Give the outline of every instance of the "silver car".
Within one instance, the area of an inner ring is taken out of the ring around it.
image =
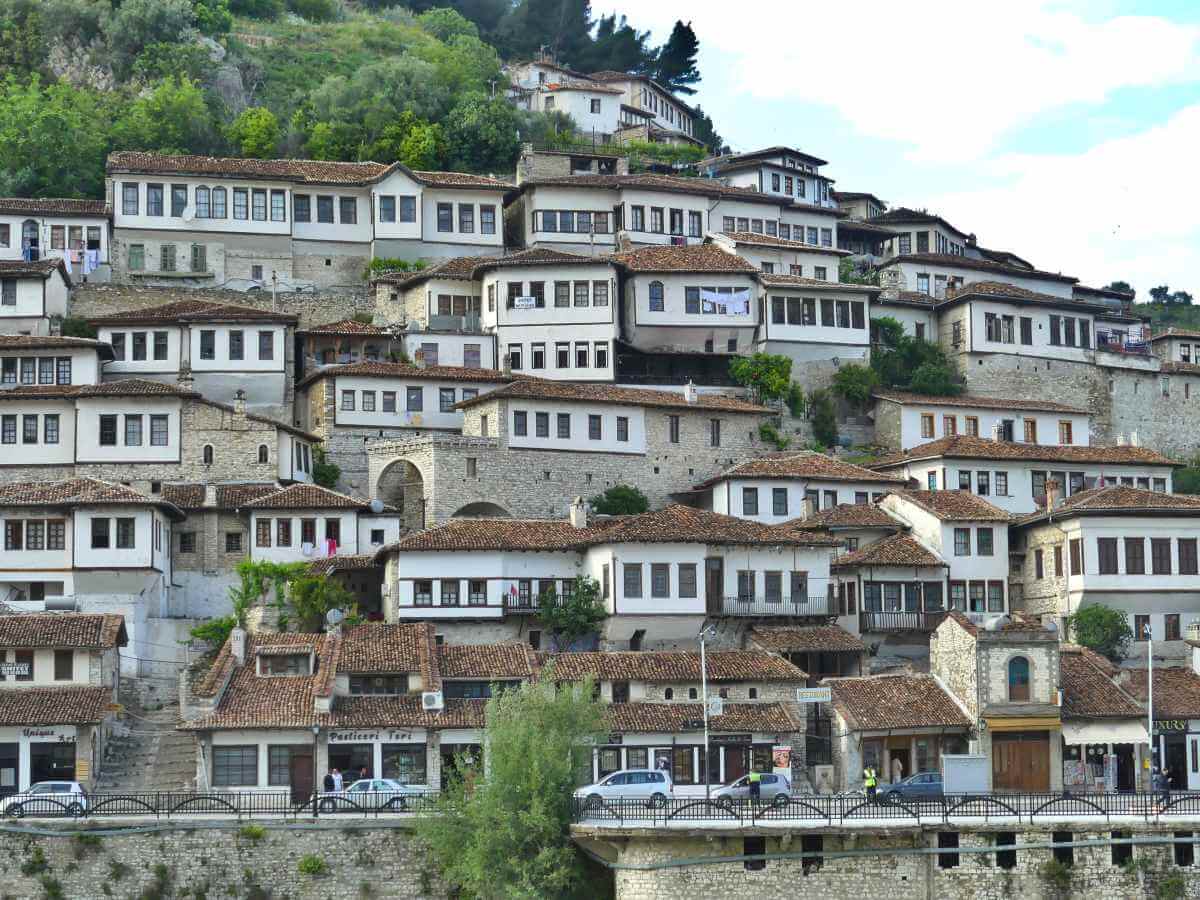
[[[377,809],[406,810],[415,798],[423,797],[429,791],[425,785],[408,785],[393,779],[358,779],[341,791],[321,792],[317,795],[319,812],[356,811],[363,809]]]
[[[772,773],[763,773],[759,776],[760,800],[781,804],[787,803],[791,794],[790,781],[784,776]],[[750,777],[748,774],[713,792],[713,799],[723,805],[731,805],[736,801],[748,800],[751,796]]]
[[[32,784],[26,791],[3,798],[0,802],[0,815],[19,817],[27,815],[66,815],[77,816],[85,814],[89,805],[87,795],[81,784],[75,781],[49,781]]]
[[[673,782],[669,773],[663,770],[645,769],[631,769],[614,772],[595,784],[580,788],[573,794],[576,798],[584,800],[584,809],[599,807],[603,801],[622,799],[634,799],[643,800],[651,807],[662,807],[673,793]]]

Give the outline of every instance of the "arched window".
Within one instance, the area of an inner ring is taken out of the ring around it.
[[[226,218],[226,188],[222,187],[217,187],[212,190],[211,201],[211,218],[217,218],[221,219]]]
[[[258,449],[258,462],[261,464],[265,464],[269,462],[269,450],[267,444],[261,444]]]
[[[202,452],[203,465],[212,465],[214,460],[214,449],[212,445],[204,445]]]
[[[673,688],[666,688],[664,692],[664,696],[665,700],[673,700]]]
[[[210,189],[205,186],[197,186],[195,189],[195,214],[197,218],[210,218]]]
[[[1011,659],[1008,665],[1008,690],[1010,702],[1028,702],[1030,698],[1030,664],[1027,658],[1020,656]]]
[[[652,281],[649,286],[649,311],[664,311],[664,287],[662,281]]]

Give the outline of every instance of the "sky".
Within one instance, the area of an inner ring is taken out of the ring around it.
[[[1144,300],[1154,285],[1200,293],[1200,3],[1176,0],[983,3],[979,0],[797,4],[780,0],[694,0],[683,6],[656,0],[623,7],[604,0],[593,0],[593,14],[627,13],[635,27],[652,30],[652,42],[662,43],[677,17],[690,20],[700,42],[698,102],[713,118],[719,133],[736,152],[786,144],[830,161],[823,171],[843,190],[872,192],[890,204],[933,210],[989,248],[1010,250],[1042,269],[1065,273],[1095,286],[1127,280]]]

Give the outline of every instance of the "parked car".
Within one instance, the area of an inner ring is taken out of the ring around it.
[[[664,806],[667,800],[673,793],[674,786],[670,774],[664,770],[644,769],[632,769],[618,771],[610,774],[597,783],[580,788],[576,791],[574,797],[585,800],[584,809],[596,807],[606,800],[623,799],[634,799],[645,800],[648,806],[659,807]]]
[[[791,784],[785,776],[772,773],[761,773],[760,778],[760,799],[783,805],[790,799]],[[750,799],[751,794],[750,777],[748,774],[713,792],[713,799],[720,804],[730,805],[735,801]]]
[[[927,799],[941,799],[943,795],[943,784],[941,774],[936,772],[924,772],[915,774],[899,782],[879,786],[877,793],[884,799],[912,799],[916,800]]]
[[[83,815],[88,809],[87,793],[80,783],[73,781],[49,781],[32,784],[26,791],[9,796],[0,801],[0,815],[20,817],[27,815]]]
[[[427,792],[426,786],[405,784],[393,779],[368,779],[357,780],[341,791],[321,792],[317,793],[318,807],[320,812],[356,811],[366,808],[375,809],[406,810],[413,798],[424,796]]]

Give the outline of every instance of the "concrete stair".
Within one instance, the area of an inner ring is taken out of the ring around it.
[[[106,748],[104,763],[96,787],[98,793],[126,793],[184,791],[194,789],[196,769],[196,754],[194,738],[191,733],[176,731],[175,726],[179,720],[177,706],[167,705],[160,709],[147,710],[139,707],[128,707],[124,722],[128,729],[128,734],[112,736]]]

